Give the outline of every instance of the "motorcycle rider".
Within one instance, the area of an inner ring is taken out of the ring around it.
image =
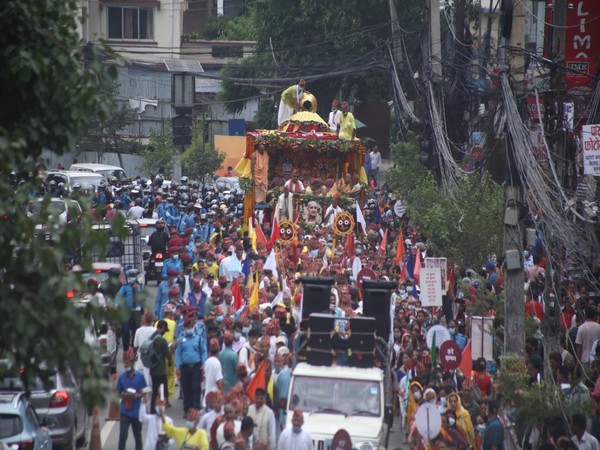
[[[165,223],[163,219],[158,219],[155,224],[156,230],[150,235],[148,243],[151,249],[151,258],[146,277],[149,280],[153,271],[155,267],[155,258],[157,253],[163,254],[163,259],[167,252],[167,245],[169,238],[169,236],[165,228]]]

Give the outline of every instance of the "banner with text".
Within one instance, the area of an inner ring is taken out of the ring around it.
[[[583,157],[584,175],[600,176],[600,125],[582,125],[582,137],[581,135]]]
[[[421,289],[419,298],[423,307],[427,307],[442,306],[442,301],[441,272],[440,268],[422,268],[420,271],[420,287]]]

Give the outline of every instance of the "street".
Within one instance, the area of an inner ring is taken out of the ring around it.
[[[99,417],[100,423],[102,449],[118,449],[119,425],[118,421],[107,420],[108,414],[108,407],[101,409]],[[176,426],[185,426],[185,419],[183,419],[183,401],[178,399],[179,387],[176,387],[176,394],[171,400],[172,407],[167,410],[167,415],[172,418]],[[391,450],[408,448],[408,446],[402,444],[404,440],[398,424],[398,419],[396,416],[394,424],[393,431],[390,435],[389,449]],[[156,293],[156,288],[152,282],[153,286],[147,287],[149,296],[146,305],[151,311]],[[128,437],[126,450],[135,450],[135,444],[131,430]],[[122,360],[122,353],[120,347],[117,362],[118,372],[119,374],[123,371]],[[142,437],[144,438],[146,431],[144,426],[142,433]],[[93,425],[90,422],[90,433]]]

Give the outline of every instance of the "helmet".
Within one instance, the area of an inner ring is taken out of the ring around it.
[[[58,188],[63,189],[64,189],[65,185],[64,182],[59,182],[58,184]]]
[[[115,267],[113,267],[109,269],[108,273],[109,277],[119,277],[121,272],[119,268]]]
[[[73,187],[73,191],[77,191],[81,190],[81,184],[77,183],[75,183],[74,185],[73,183],[72,189]]]
[[[49,185],[49,186],[53,187],[56,186],[56,181],[54,180],[50,180]]]
[[[189,181],[187,176],[182,176],[180,179],[180,183],[183,184],[189,183],[187,182]]]
[[[116,185],[118,184],[118,180],[116,176],[111,176],[109,179],[111,185]]]

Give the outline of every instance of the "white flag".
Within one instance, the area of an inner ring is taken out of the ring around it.
[[[357,200],[356,203],[356,213],[357,221],[361,226],[364,234],[366,234],[366,222],[359,205]]]
[[[278,279],[278,274],[276,260],[275,251],[273,250],[272,249],[264,265],[264,269],[269,270],[271,270],[275,278]]]

